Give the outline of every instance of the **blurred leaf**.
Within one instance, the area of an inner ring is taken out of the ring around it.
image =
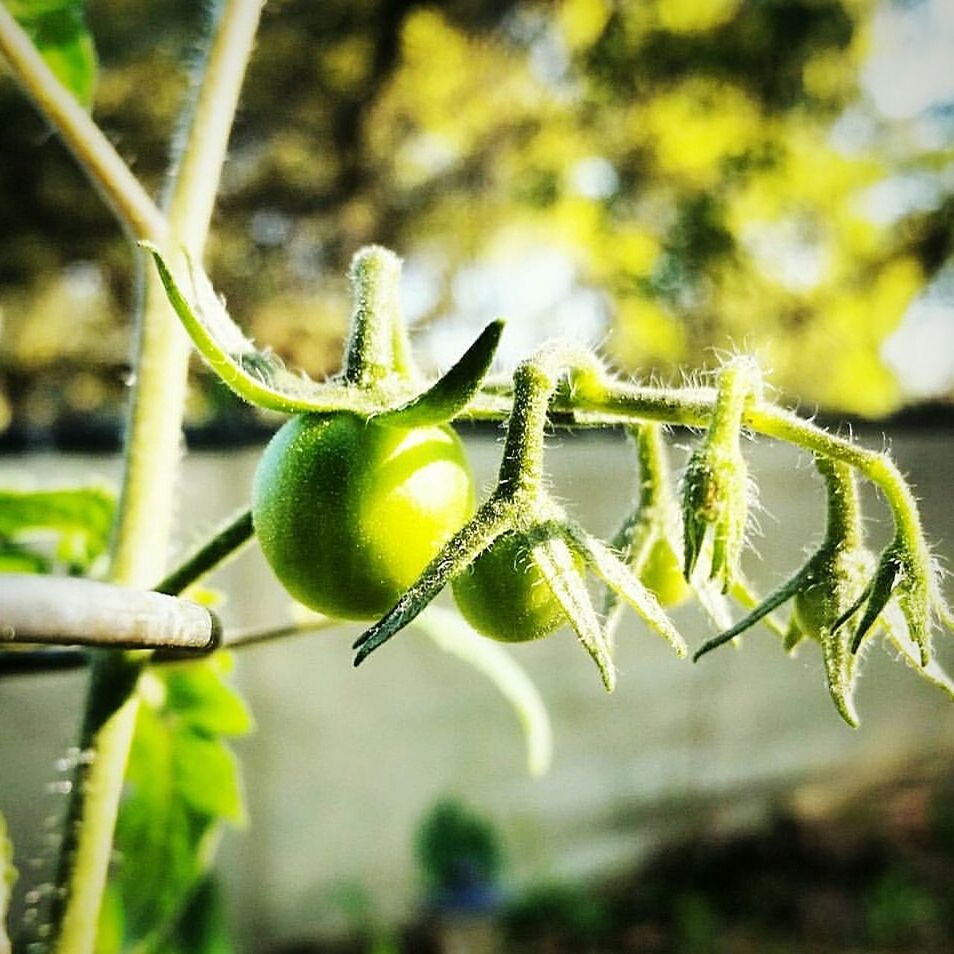
[[[278,358],[318,379],[336,368],[348,305],[344,275],[351,252],[372,237],[400,250],[415,267],[416,325],[427,337],[441,314],[449,317],[425,348],[441,362],[459,332],[502,304],[514,310],[521,344],[567,324],[587,329],[622,369],[667,379],[735,342],[761,353],[779,391],[812,405],[876,415],[895,408],[904,396],[892,370],[899,365],[919,382],[909,304],[941,277],[954,247],[947,118],[939,107],[920,114],[932,135],[911,136],[908,118],[885,116],[859,80],[873,65],[872,33],[880,4],[829,0],[614,3],[574,0],[558,4],[478,3],[456,0],[430,5],[288,0],[280,14],[263,22],[258,44],[269,75],[243,92],[243,125],[262,147],[248,155],[208,264],[255,347],[221,337],[247,384],[278,374]],[[5,362],[27,372],[40,366],[65,406],[76,400],[59,382],[94,376],[102,394],[120,400],[116,353],[90,373],[88,360],[70,370],[60,357],[93,352],[122,337],[122,296],[112,280],[79,347],[71,333],[81,307],[62,271],[72,261],[118,262],[123,239],[97,218],[86,188],[64,174],[51,150],[38,153],[26,103],[15,97],[2,119],[10,146],[0,156],[0,180],[15,185],[7,190],[0,266],[18,300],[5,303]],[[123,147],[149,182],[161,176],[164,135],[179,101],[181,73],[168,65],[194,25],[175,4],[133,9],[104,0],[97,4],[97,42],[111,56],[102,99],[110,124],[122,117]],[[893,6],[900,24],[937,15],[939,4]],[[240,414],[208,378],[203,409]],[[80,241],[48,242],[49,222],[61,222]],[[36,404],[11,388],[14,415],[28,417]],[[287,112],[288,90],[295,90],[294,123]],[[148,49],[138,42],[148,12]]]
[[[51,70],[85,107],[89,108],[92,103],[97,73],[97,57],[92,38],[85,24],[85,0],[6,0],[10,11],[30,37]]]
[[[433,892],[452,891],[490,885],[498,878],[503,867],[503,856],[499,837],[493,824],[456,800],[447,798],[436,803],[422,820],[415,837],[415,853],[426,882]]]
[[[161,954],[232,954],[234,949],[230,941],[218,882],[214,877],[206,876],[197,886],[173,931],[166,941]]]
[[[12,844],[7,837],[6,830],[6,823],[2,815],[0,815],[0,954],[10,954],[11,948],[5,927],[12,887],[17,878],[17,873],[13,865],[13,851]]]
[[[115,507],[113,494],[102,487],[88,487],[38,491],[0,490],[0,568],[7,572],[30,570],[47,573],[51,568],[51,559],[40,544],[43,538],[52,535],[56,538],[55,559],[77,572],[87,571],[95,559],[106,551],[109,543]]]
[[[21,545],[6,541],[0,541],[0,573],[31,573],[42,574],[50,572],[52,566],[51,561],[40,554],[31,551]]]
[[[164,673],[167,709],[176,713],[196,731],[210,735],[244,735],[254,727],[248,709],[237,693],[222,680],[232,669],[231,658],[227,653],[218,653],[199,664],[193,663],[181,666],[168,667],[169,671]]]
[[[512,705],[524,730],[527,749],[527,764],[531,775],[540,776],[548,771],[552,758],[552,728],[546,707],[534,683],[502,646],[477,634],[457,613],[431,604],[414,623],[431,638],[438,647],[467,663],[487,677]]]
[[[115,842],[122,859],[113,882],[125,917],[123,949],[163,952],[171,950],[169,935],[208,872],[223,821],[242,824],[245,819],[236,760],[221,736],[247,732],[252,722],[240,698],[221,679],[229,668],[217,655],[198,662],[168,665],[148,670],[141,682],[142,703],[127,774],[128,795],[121,806]]]

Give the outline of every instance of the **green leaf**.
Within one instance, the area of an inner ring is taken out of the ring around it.
[[[544,703],[531,679],[502,646],[477,634],[457,613],[431,605],[414,622],[438,647],[462,660],[486,676],[512,705],[523,728],[526,742],[528,769],[532,776],[541,776],[547,772],[551,763],[553,741],[550,720]]]
[[[37,49],[52,71],[84,107],[89,108],[92,103],[97,73],[97,57],[92,38],[85,24],[85,0],[7,0],[8,9],[30,37]]]
[[[52,571],[52,560],[21,545],[7,541],[0,541],[0,573],[26,573],[45,574]]]
[[[175,779],[177,795],[197,814],[223,818],[236,824],[244,823],[244,814],[238,779],[237,765],[233,754],[221,741],[191,732],[182,731],[177,734],[172,753],[172,771]]]
[[[503,320],[495,320],[486,326],[478,337],[451,369],[428,389],[410,401],[394,409],[375,416],[375,421],[391,426],[408,428],[443,423],[451,420],[464,409],[479,389],[491,366],[500,340],[504,325]]]
[[[214,877],[206,876],[197,886],[170,936],[163,943],[162,954],[231,954],[234,950],[230,940],[218,882]]]
[[[248,730],[251,721],[236,693],[221,680],[228,668],[217,655],[197,662],[161,666],[148,670],[140,680],[141,707],[127,773],[127,796],[122,803],[116,832],[116,846],[122,860],[116,871],[113,886],[124,914],[123,949],[170,951],[168,937],[209,869],[223,821],[242,824],[244,817],[236,760],[221,736]]]
[[[5,928],[6,919],[13,885],[17,879],[17,872],[13,865],[13,848],[6,832],[6,824],[4,818],[0,814],[0,954],[10,954],[11,948],[10,941]]]
[[[163,675],[166,689],[166,708],[185,720],[193,730],[207,734],[232,736],[245,734],[253,728],[253,722],[246,706],[237,693],[222,680],[232,669],[231,656],[226,653],[218,653],[200,661],[164,667]]]
[[[448,541],[415,582],[409,587],[390,611],[362,634],[351,647],[357,651],[354,660],[354,667],[358,666],[374,651],[412,622],[429,604],[446,585],[499,537],[512,527],[513,513],[508,507],[500,508],[492,498],[484,504],[470,521]]]
[[[51,569],[50,556],[43,547],[44,540],[52,536],[56,538],[55,559],[75,571],[84,572],[108,548],[115,509],[115,501],[112,493],[104,488],[95,487],[34,491],[0,491],[0,567],[9,572],[36,569],[42,572]]]

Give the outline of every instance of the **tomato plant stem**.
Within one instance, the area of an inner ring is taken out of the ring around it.
[[[85,109],[51,71],[27,35],[4,5],[0,3],[0,50],[16,79],[44,117],[58,133],[109,204],[117,218],[132,236],[161,242],[168,231],[165,217]]]
[[[112,580],[131,585],[148,585],[162,574],[170,534],[181,438],[189,343],[160,289],[148,283],[138,329],[135,385],[126,448],[125,472],[111,568]],[[97,654],[93,659],[90,692],[81,748],[92,755],[78,770],[65,828],[57,888],[62,898],[51,921],[58,954],[86,954],[93,950],[125,768],[139,708],[134,688],[143,657],[118,657],[114,654]],[[204,246],[231,125],[261,9],[261,0],[228,0],[221,6],[186,133],[183,139],[168,203],[167,245],[199,254]],[[85,166],[85,153],[77,152]]]

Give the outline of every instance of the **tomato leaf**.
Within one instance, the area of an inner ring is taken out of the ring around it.
[[[95,560],[106,551],[109,542],[115,507],[113,494],[101,486],[37,491],[0,490],[0,569],[4,572],[49,572],[57,562],[76,572],[86,572]],[[51,536],[56,540],[55,549],[50,553],[48,543]]]
[[[232,954],[234,949],[230,941],[218,883],[215,878],[206,875],[193,892],[174,929],[163,943],[162,954]]]
[[[13,865],[13,852],[12,845],[6,834],[6,824],[4,818],[0,814],[0,954],[10,954],[11,946],[5,927],[6,920],[13,885],[17,879],[17,872]]]
[[[443,423],[451,420],[464,409],[479,389],[492,364],[505,323],[499,319],[489,323],[453,367],[424,392],[403,405],[375,416],[374,421],[392,426],[409,428]]]
[[[431,604],[414,622],[438,647],[465,662],[486,676],[512,705],[524,730],[527,752],[528,769],[531,775],[539,777],[548,771],[552,758],[552,730],[548,713],[536,687],[526,673],[501,645],[479,635],[456,613]]]
[[[97,74],[97,57],[93,41],[85,23],[85,0],[6,0],[9,10],[30,38],[51,70],[85,108],[89,108],[92,103]]]
[[[122,803],[116,833],[116,845],[121,858],[113,882],[123,914],[123,948],[151,951],[170,951],[168,937],[208,872],[223,822],[243,824],[244,816],[237,765],[222,736],[244,733],[252,723],[239,697],[222,680],[229,667],[226,655],[219,654],[200,661],[154,667],[142,677],[140,689],[142,701],[127,774],[127,796]]]

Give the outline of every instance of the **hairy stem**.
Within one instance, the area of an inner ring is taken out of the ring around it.
[[[352,263],[350,272],[354,301],[351,329],[344,369],[344,378],[348,383],[357,387],[371,387],[385,378],[394,367],[395,328],[401,324],[398,296],[401,263],[395,254],[378,246],[370,246],[357,253]]]
[[[925,547],[916,500],[910,488],[895,464],[887,454],[871,450],[825,430],[791,411],[758,399],[748,404],[742,414],[742,424],[751,431],[783,441],[811,452],[850,465],[881,489],[892,512],[897,533],[912,549],[920,551]],[[707,427],[718,396],[713,388],[683,388],[663,389],[608,383],[603,388],[584,391],[566,398],[556,397],[550,409],[571,415],[574,422],[584,426],[639,423],[646,420],[691,427]]]
[[[140,320],[136,366],[137,377],[127,441],[125,474],[111,572],[114,581],[132,585],[147,585],[161,575],[169,537],[179,455],[189,343],[160,289],[147,287],[145,306]],[[86,954],[93,950],[125,768],[139,705],[134,690],[142,660],[110,652],[94,656],[87,714],[81,746],[93,754],[89,764],[81,766],[75,782],[65,830],[52,923],[58,954]],[[169,198],[167,241],[197,254],[203,249],[238,96],[259,19],[261,0],[227,0],[221,8]]]

